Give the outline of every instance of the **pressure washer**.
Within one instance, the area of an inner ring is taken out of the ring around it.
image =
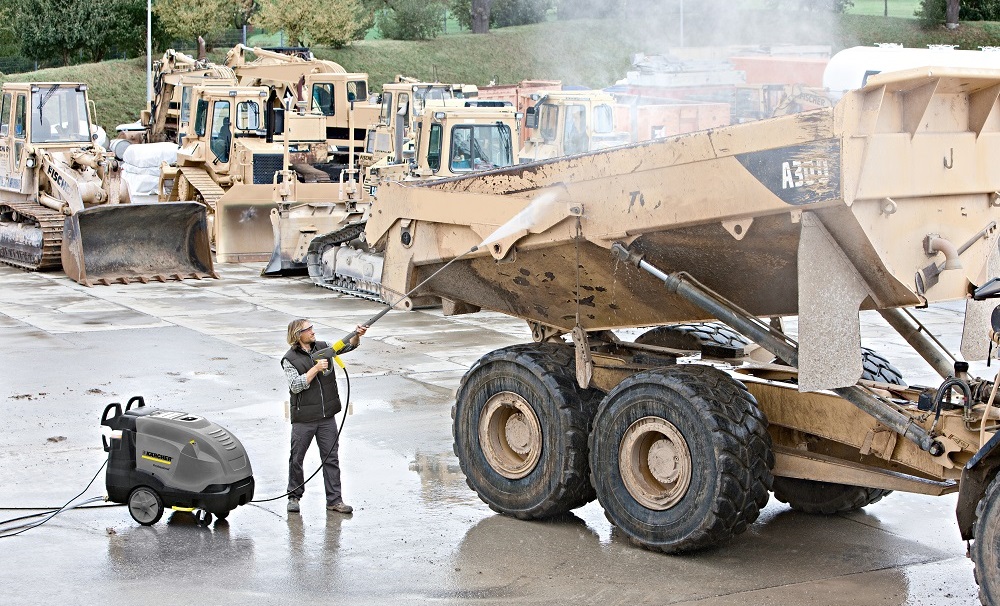
[[[232,510],[253,500],[254,481],[248,455],[240,441],[226,429],[198,415],[147,407],[142,396],[135,396],[128,401],[124,409],[119,403],[110,403],[102,413],[101,424],[111,429],[110,439],[102,434],[104,449],[108,454],[106,486],[109,501],[126,504],[133,519],[141,525],[152,525],[158,521],[166,508],[195,512],[200,523],[209,524],[212,515],[224,520]]]

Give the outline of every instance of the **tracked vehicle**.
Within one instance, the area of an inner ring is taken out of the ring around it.
[[[449,261],[455,261],[418,294],[445,299],[446,314],[490,309],[525,319],[537,341],[490,352],[473,365],[462,380],[453,410],[455,450],[469,484],[492,509],[526,520],[553,516],[597,499],[611,522],[636,543],[658,551],[686,552],[723,543],[755,522],[771,491],[795,508],[822,514],[859,509],[895,490],[937,495],[958,492],[957,523],[970,548],[984,604],[1000,604],[1000,439],[993,377],[975,378],[922,330],[904,308],[956,299],[968,302],[961,354],[968,360],[985,359],[1000,327],[997,299],[1000,173],[993,168],[1000,151],[1000,71],[927,68],[871,76],[864,88],[847,93],[834,107],[430,183],[392,182],[380,186],[365,236],[384,256],[383,285],[404,293]],[[859,310],[877,310],[943,378],[940,384],[924,387],[902,385],[861,349]],[[720,320],[753,343],[695,338],[700,353],[677,337],[676,324]],[[615,329],[655,327],[634,342],[621,339]],[[798,316],[797,339],[780,330],[784,316]]]
[[[94,143],[85,85],[72,83],[3,84],[0,108],[0,261],[28,270],[62,269],[73,279],[83,284],[214,277],[204,207],[194,203],[156,204],[130,203],[128,191],[122,184],[119,164],[113,155]]]
[[[393,153],[407,147],[402,122],[390,130],[392,144],[382,148],[372,146],[372,156],[381,158],[365,170],[363,192],[368,200],[375,200],[382,184],[396,181],[445,179],[449,177],[514,165],[518,158],[516,146],[520,114],[511,106],[501,101],[484,101],[466,100],[463,107],[427,106],[411,125],[414,135],[413,150],[406,155]],[[384,266],[381,251],[369,249],[369,242],[362,237],[365,233],[364,220],[315,237],[309,243],[304,259],[310,276],[317,285],[354,295],[381,301],[396,300],[398,293],[384,290],[381,281]],[[425,297],[414,300],[408,298],[407,305],[430,306],[439,304],[437,297]],[[369,143],[376,143],[380,140],[370,136]]]

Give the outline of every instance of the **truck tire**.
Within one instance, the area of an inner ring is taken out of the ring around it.
[[[716,545],[744,531],[759,515],[760,509],[766,504],[772,478],[773,457],[766,419],[743,384],[717,368],[700,365],[678,365],[642,372],[629,377],[608,394],[598,409],[590,439],[592,481],[608,519],[640,546],[668,553],[690,551]]]
[[[704,345],[714,345],[740,349],[750,343],[745,337],[728,326],[718,322],[706,322],[661,326],[653,328],[636,338],[635,343],[669,348],[691,350],[699,350]]]
[[[970,555],[974,565],[974,575],[979,587],[980,602],[985,606],[994,606],[1000,603],[1000,476],[996,476],[988,487],[976,510],[977,518],[974,527],[974,538],[970,548]]]
[[[774,481],[774,495],[779,501],[789,504],[793,509],[812,514],[830,515],[858,510],[866,506],[877,502],[892,492],[888,490],[792,478],[776,477]],[[861,379],[905,386],[902,373],[883,356],[869,348],[862,347],[862,359],[863,371]]]
[[[786,503],[796,510],[811,514],[833,515],[839,513],[854,511],[879,501],[892,491],[850,485],[784,477],[776,477],[773,484],[775,496],[779,501]]]
[[[486,354],[463,377],[452,412],[453,420],[454,450],[469,485],[492,510],[522,519],[539,519],[564,513],[592,501],[596,497],[590,479],[587,451],[587,435],[601,392],[579,389],[575,379],[575,352],[572,346],[542,343],[509,347]]]
[[[866,347],[862,347],[862,357],[863,371],[861,379],[903,386],[906,386],[902,373],[883,356],[871,349]]]

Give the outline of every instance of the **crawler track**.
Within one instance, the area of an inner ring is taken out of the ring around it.
[[[0,262],[16,267],[32,271],[54,270],[61,268],[61,250],[65,217],[62,213],[29,201],[6,201],[0,204]]]

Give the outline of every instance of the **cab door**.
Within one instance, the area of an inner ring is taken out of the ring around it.
[[[13,131],[11,123],[12,119],[13,95],[9,90],[2,93],[2,100],[0,100],[0,188],[9,189],[13,166]]]
[[[27,150],[26,140],[28,127],[27,92],[12,92],[13,115],[9,130],[9,135],[7,139],[10,156],[9,164],[10,168],[9,174],[5,184],[6,188],[23,193],[29,184],[30,178],[24,179],[22,173],[24,169],[25,157]]]

